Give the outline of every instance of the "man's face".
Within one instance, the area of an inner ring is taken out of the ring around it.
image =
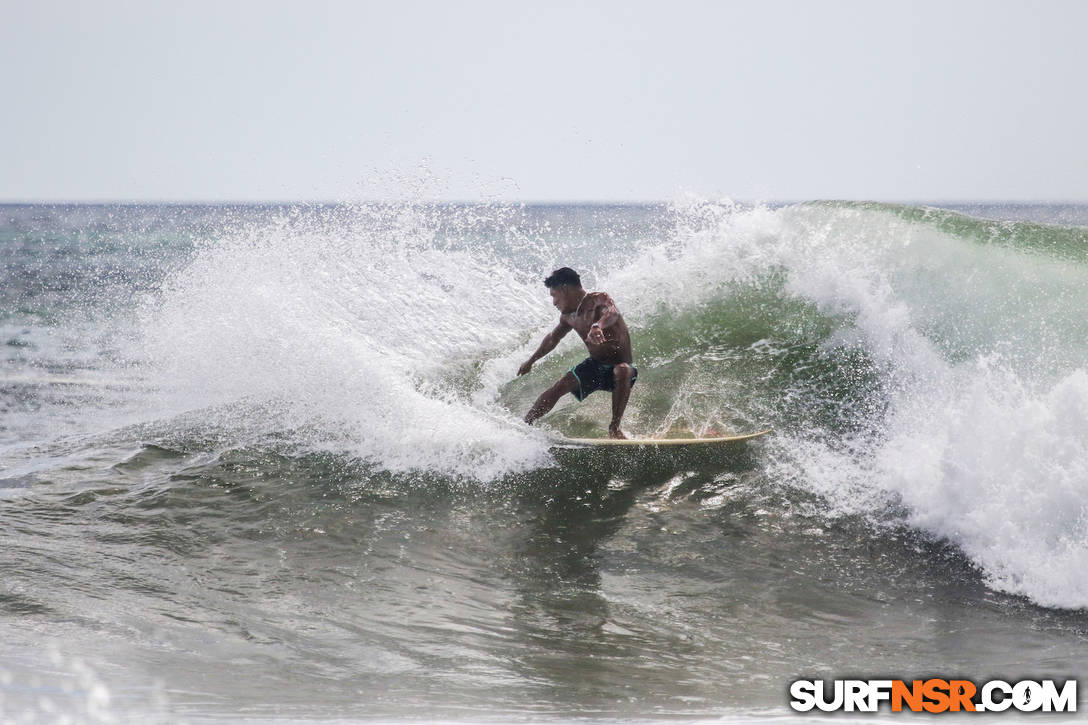
[[[561,312],[563,312],[563,287],[561,286],[548,288],[552,299],[552,304]]]

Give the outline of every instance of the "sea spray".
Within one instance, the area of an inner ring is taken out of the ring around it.
[[[457,472],[484,479],[540,461],[544,448],[526,433],[512,432],[510,413],[465,402],[472,391],[447,384],[460,371],[522,342],[525,325],[540,324],[543,309],[529,289],[527,278],[492,249],[508,238],[470,239],[478,224],[497,222],[476,208],[450,209],[436,220],[433,209],[391,205],[336,208],[315,215],[289,209],[266,224],[243,226],[200,249],[191,263],[165,282],[161,302],[145,313],[145,340],[172,408],[213,407],[239,402],[273,403],[278,414],[267,422],[269,434],[290,429],[311,439],[303,442],[321,448],[330,440],[391,470],[417,468]]]

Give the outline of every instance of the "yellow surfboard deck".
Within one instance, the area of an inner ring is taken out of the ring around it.
[[[710,446],[742,442],[754,439],[770,433],[771,429],[743,435],[703,438],[641,438],[621,439],[599,438],[566,438],[559,440],[563,444],[582,447],[599,446],[669,447],[692,446]]]

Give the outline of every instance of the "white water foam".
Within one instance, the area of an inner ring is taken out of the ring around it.
[[[194,261],[166,283],[161,301],[145,315],[145,342],[162,380],[169,382],[169,409],[213,408],[242,402],[276,414],[262,424],[266,431],[307,429],[307,445],[349,450],[390,470],[433,470],[485,479],[538,464],[548,455],[540,436],[517,424],[510,413],[486,402],[488,398],[449,384],[450,371],[472,366],[524,344],[522,331],[528,321],[540,322],[542,307],[537,291],[482,244],[452,249],[444,245],[426,211],[407,206],[364,206],[307,216],[295,210],[266,225],[238,229],[233,235],[200,249]],[[446,208],[442,221],[447,227],[458,222],[457,209]],[[465,211],[468,233],[480,210]]]
[[[1088,608],[1088,585],[1080,575],[1088,564],[1088,370],[1085,366],[1088,336],[1081,310],[1088,308],[1088,268],[1034,254],[958,238],[927,223],[906,221],[890,211],[847,206],[807,205],[776,210],[699,203],[677,210],[678,224],[671,242],[648,252],[640,263],[610,276],[605,283],[645,312],[667,305],[686,309],[723,296],[728,283],[757,279],[774,271],[784,276],[784,293],[816,305],[821,312],[845,321],[826,346],[860,346],[883,372],[889,401],[881,427],[829,446],[819,430],[779,436],[783,458],[775,473],[824,497],[839,513],[880,512],[896,501],[909,507],[909,523],[958,544],[995,588],[1028,597],[1045,606]]]
[[[1047,606],[1078,608],[1088,606],[1088,583],[1082,575],[1088,566],[1088,419],[1088,370],[1076,369],[1051,386],[1036,391],[1002,364],[981,357],[975,363],[956,367],[924,395],[902,401],[889,422],[887,440],[875,453],[871,468],[879,481],[899,494],[911,511],[911,523],[951,539],[981,568],[988,582],[997,589],[1023,595]]]

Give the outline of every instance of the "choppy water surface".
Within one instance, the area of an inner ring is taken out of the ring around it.
[[[0,333],[5,351],[0,397],[0,715],[11,721],[440,718],[476,721],[651,717],[757,719],[788,715],[787,685],[798,677],[1074,677],[1088,664],[1088,321],[1088,216],[1077,206],[941,209],[851,203],[756,207],[695,203],[668,207],[337,206],[333,207],[0,207]],[[512,374],[555,322],[541,277],[562,264],[581,270],[589,288],[609,290],[629,320],[640,374],[625,427],[638,434],[776,429],[773,437],[723,453],[556,450],[557,436],[603,434],[609,398],[564,402],[536,429],[518,422],[535,395],[585,355],[572,336],[521,380]]]

